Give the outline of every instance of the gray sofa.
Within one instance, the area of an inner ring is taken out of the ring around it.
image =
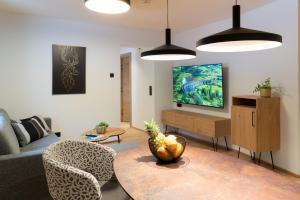
[[[58,137],[56,134],[52,133],[47,136],[36,141],[24,147],[20,148],[18,143],[17,138],[11,125],[11,120],[5,110],[0,109],[0,200],[18,200],[37,199],[41,200],[46,199],[51,199],[48,191],[42,159],[42,153],[45,148],[51,144],[58,141]],[[46,122],[51,129],[51,119],[47,118]]]

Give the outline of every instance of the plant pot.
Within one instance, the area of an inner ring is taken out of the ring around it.
[[[97,133],[100,134],[104,134],[105,133],[107,128],[106,127],[102,127],[96,126],[96,128],[95,128]]]
[[[157,149],[156,149],[154,140],[151,138],[148,139],[148,143],[150,150],[153,155],[158,161],[160,163],[174,163],[178,161],[182,155],[185,149],[186,144],[186,140],[185,138],[180,136],[175,136],[177,137],[176,142],[180,144],[182,148],[177,152],[176,153],[175,155],[170,152],[166,149],[165,152],[168,156],[163,156],[157,152]]]
[[[266,88],[262,88],[261,90],[260,88],[260,95],[261,97],[270,98],[271,96],[271,89]]]

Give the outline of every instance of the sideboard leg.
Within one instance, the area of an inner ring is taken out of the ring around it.
[[[250,155],[252,161],[253,160],[252,151],[250,151]]]
[[[259,154],[258,165],[260,165],[261,157],[261,151]]]
[[[240,148],[239,146],[238,155],[238,159],[240,156]]]
[[[168,125],[165,125],[165,133],[167,133]]]
[[[253,152],[253,162],[255,162],[256,158],[256,154],[257,153]]]
[[[226,136],[224,136],[226,146],[227,152],[229,150]]]
[[[273,154],[271,150],[270,152],[272,164],[272,168],[275,169],[273,158]]]
[[[215,147],[214,138],[212,137],[213,150],[215,151]]]
[[[120,143],[120,136],[118,134],[118,143]]]
[[[218,137],[216,140],[216,153],[218,150]]]

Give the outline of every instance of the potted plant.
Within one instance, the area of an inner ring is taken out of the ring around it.
[[[100,122],[96,127],[96,132],[99,134],[103,134],[107,131],[106,130],[109,126],[109,124],[105,122]]]
[[[271,78],[267,78],[267,79],[257,84],[253,92],[253,93],[260,92],[260,96],[262,97],[266,97],[267,98],[271,97],[272,91],[272,89],[275,87],[272,87],[271,82]]]

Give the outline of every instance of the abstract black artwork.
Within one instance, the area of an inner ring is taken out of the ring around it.
[[[53,66],[52,77],[52,95],[61,94],[84,94],[86,91],[86,48],[84,47],[67,46],[57,45],[52,45]]]

